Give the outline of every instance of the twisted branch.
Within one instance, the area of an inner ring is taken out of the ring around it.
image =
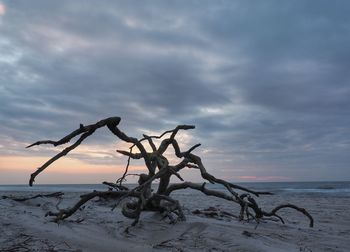
[[[192,153],[196,149],[201,145],[199,143],[193,146],[186,151],[182,152],[175,137],[180,130],[187,130],[196,128],[192,125],[179,125],[175,128],[164,132],[158,136],[151,136],[145,135],[140,139],[128,136],[118,128],[120,121],[120,117],[111,117],[87,126],[80,124],[80,127],[58,141],[46,140],[36,142],[28,146],[27,148],[37,145],[46,144],[51,144],[55,146],[61,145],[67,143],[76,136],[80,136],[77,141],[50,159],[35,171],[30,177],[29,185],[32,186],[36,176],[43,171],[54,162],[67,154],[78,146],[88,137],[94,133],[97,129],[106,126],[116,136],[122,141],[133,144],[128,151],[121,150],[117,150],[117,152],[128,157],[127,163],[122,177],[118,179],[116,183],[103,182],[110,187],[110,191],[100,192],[96,191],[81,196],[81,198],[73,207],[55,212],[48,212],[47,215],[55,217],[54,221],[59,221],[67,218],[73,214],[88,201],[96,197],[115,199],[116,203],[113,209],[124,199],[128,200],[122,207],[122,212],[125,217],[134,219],[132,225],[137,225],[142,211],[157,211],[163,213],[170,218],[171,222],[175,220],[172,213],[178,216],[178,220],[185,220],[180,204],[169,195],[174,191],[188,188],[200,191],[206,195],[215,197],[230,201],[239,205],[240,209],[239,220],[253,219],[258,223],[260,218],[275,216],[284,224],[283,218],[276,213],[283,208],[291,208],[300,212],[309,218],[311,228],[313,225],[313,218],[305,209],[291,204],[280,205],[268,212],[262,210],[253,196],[259,197],[261,195],[270,195],[273,193],[262,191],[257,191],[234,184],[218,178],[207,172],[200,157]],[[227,193],[206,188],[206,183],[201,184],[197,184],[190,182],[186,182],[175,184],[170,184],[171,176],[175,176],[183,182],[180,172],[183,168],[198,169],[202,178],[206,181],[213,184],[220,184],[226,188]],[[128,174],[130,163],[132,159],[143,159],[145,163],[148,173],[138,174],[139,178],[139,185],[130,190],[122,184],[127,176],[133,174]],[[168,160],[164,155],[169,146],[173,147],[176,157],[182,160],[177,164],[171,165]],[[160,179],[157,192],[153,193],[151,189],[151,185],[156,179]],[[152,139],[161,139],[167,134],[171,135],[167,138],[163,139],[157,147]],[[151,148],[151,152],[147,152],[143,144],[146,139]],[[132,153],[134,147],[138,148],[138,153]]]

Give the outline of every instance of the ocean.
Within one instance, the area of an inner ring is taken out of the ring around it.
[[[326,182],[257,182],[235,183],[247,188],[259,191],[268,191],[277,194],[285,193],[302,194],[321,194],[335,196],[350,196],[350,181],[344,182],[335,182],[330,181]],[[59,191],[64,192],[89,192],[95,190],[106,190],[108,187],[102,184],[36,184],[32,187],[25,185],[0,185],[0,192],[55,192]],[[223,191],[227,190],[221,185],[207,183],[206,187],[209,189],[213,189]],[[193,192],[190,188],[185,190],[181,190],[181,193],[185,194]],[[136,184],[125,184],[130,188],[136,186]],[[156,189],[157,183],[152,186]]]

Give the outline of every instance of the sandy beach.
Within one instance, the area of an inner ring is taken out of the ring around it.
[[[309,227],[307,218],[298,212],[291,210],[280,212],[284,217],[286,224],[271,220],[266,220],[257,225],[254,221],[248,222],[240,222],[234,218],[216,216],[210,217],[192,213],[197,209],[202,210],[211,206],[238,215],[238,208],[231,203],[211,197],[207,197],[199,193],[177,193],[175,197],[180,201],[184,208],[187,220],[170,225],[167,219],[162,220],[162,216],[151,212],[142,214],[141,221],[134,227],[129,227],[133,221],[124,217],[118,208],[111,212],[112,201],[97,199],[88,203],[74,215],[58,224],[51,222],[52,217],[44,217],[47,211],[60,209],[72,205],[79,199],[80,192],[65,192],[62,198],[38,198],[20,202],[9,199],[0,199],[0,251],[349,251],[350,245],[350,198],[346,196],[335,196],[331,194],[282,194],[260,197],[259,200],[264,208],[269,209],[277,204],[289,202],[306,208],[313,215],[315,222],[314,228]],[[34,195],[39,192],[9,192],[2,191],[0,196],[11,196],[20,197]]]

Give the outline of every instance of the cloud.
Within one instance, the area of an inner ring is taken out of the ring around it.
[[[6,14],[6,6],[4,4],[0,2],[0,16],[2,16]]]
[[[348,46],[350,38],[348,30],[350,19],[346,11],[350,4],[343,1],[333,5],[326,1],[319,1],[317,5],[312,1],[282,3],[278,1],[257,1],[250,3],[235,1],[179,1],[168,3],[162,1],[138,2],[117,2],[103,1],[87,3],[67,1],[53,2],[36,0],[32,1],[6,1],[6,15],[1,15],[0,32],[0,138],[0,155],[31,155],[31,151],[19,147],[42,138],[58,139],[76,128],[79,123],[89,124],[103,118],[116,115],[122,117],[121,129],[139,138],[145,129],[160,132],[184,123],[197,125],[189,145],[201,142],[205,159],[211,172],[221,166],[217,172],[224,177],[236,179],[252,176],[271,178],[288,177],[294,180],[313,180],[316,173],[323,175],[322,180],[348,178],[349,126],[350,94],[348,66],[350,62]],[[105,130],[101,130],[86,143],[86,147],[112,146],[117,141]],[[72,156],[91,163],[93,155],[97,163],[111,164],[114,157],[107,158],[97,151],[88,156],[78,152]],[[42,149],[44,155],[51,155],[52,151]],[[301,173],[308,169],[307,177]],[[325,166],[333,168],[328,173]]]

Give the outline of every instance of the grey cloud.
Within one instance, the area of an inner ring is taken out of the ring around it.
[[[204,154],[212,170],[216,162],[221,166],[223,175],[234,178],[235,170],[240,166],[248,169],[245,174],[285,174],[293,179],[312,179],[311,175],[302,178],[298,169],[320,170],[334,179],[343,179],[323,170],[325,163],[343,175],[348,164],[350,103],[348,98],[350,93],[348,68],[350,61],[348,28],[350,19],[346,10],[350,7],[347,2],[309,1],[298,2],[264,1],[247,2],[237,1],[179,1],[168,3],[161,1],[138,2],[130,1],[103,1],[84,3],[77,1],[4,1],[8,12],[1,18],[0,30],[3,35],[0,39],[0,135],[8,137],[19,143],[26,143],[44,138],[59,138],[73,130],[81,123],[92,123],[102,118],[117,115],[123,118],[121,128],[131,135],[141,136],[141,129],[159,131],[174,127],[178,123],[196,124],[197,128],[193,133],[193,142],[203,142],[203,148],[212,150]],[[103,130],[85,144],[110,144],[115,141],[108,132]],[[15,146],[10,147],[14,153],[26,154]],[[76,154],[83,160],[91,163],[91,158]],[[95,162],[112,163],[111,159],[105,158]]]

